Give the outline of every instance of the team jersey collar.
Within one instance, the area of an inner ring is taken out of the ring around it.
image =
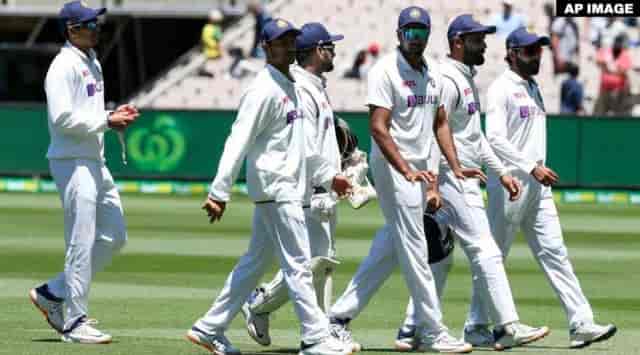
[[[291,71],[296,74],[307,80],[319,89],[325,89],[327,80],[324,76],[318,76],[306,70],[300,66],[295,64],[291,66]]]
[[[288,78],[288,77],[273,66],[269,64],[265,65],[269,71],[274,79],[278,82],[285,85],[293,85],[296,81],[292,78]]]
[[[397,51],[397,56],[399,59],[400,63],[404,69],[415,71],[415,69],[408,63],[399,47],[395,50]],[[428,71],[428,67],[425,59],[424,56],[421,59],[422,69],[424,70],[419,74],[426,74]]]
[[[537,87],[538,86],[536,81],[532,78],[529,80],[527,80],[523,78],[512,70],[511,69],[507,69],[505,73],[506,77],[512,81],[517,84],[520,84],[526,86],[533,86]]]
[[[89,49],[89,56],[83,51],[76,47],[69,41],[67,41],[64,46],[64,48],[66,48],[70,50],[82,59],[88,61],[92,61],[96,59],[96,53],[93,49]]]
[[[454,59],[449,56],[446,56],[444,61],[457,69],[466,76],[469,77],[473,78],[477,73],[476,69],[472,66],[469,66],[459,61]]]

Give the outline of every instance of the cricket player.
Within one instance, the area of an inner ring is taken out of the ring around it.
[[[530,33],[524,28],[519,28],[510,34],[506,40],[508,69],[494,81],[488,89],[487,126],[487,138],[495,153],[516,178],[522,182],[522,197],[517,201],[511,202],[500,186],[498,176],[491,171],[488,184],[489,204],[488,213],[492,234],[506,259],[516,232],[521,228],[533,254],[562,303],[570,325],[570,347],[575,348],[585,347],[594,342],[602,341],[614,335],[617,328],[613,325],[596,325],[590,304],[583,293],[568,257],[568,253],[564,243],[557,210],[551,192],[551,186],[558,181],[558,175],[545,165],[546,155],[546,112],[541,92],[533,77],[538,74],[543,47],[550,44],[549,38]],[[476,292],[473,296],[468,326],[490,324],[482,293]]]
[[[124,216],[119,194],[104,159],[104,132],[110,128],[122,131],[135,121],[139,114],[136,108],[130,105],[123,105],[113,112],[106,111],[104,106],[104,84],[102,68],[93,49],[97,45],[99,37],[98,17],[106,12],[106,8],[94,9],[86,7],[79,0],[64,4],[58,17],[67,41],[50,65],[45,81],[48,115],[48,126],[51,139],[47,154],[51,173],[55,181],[64,208],[65,252],[64,271],[42,285],[29,291],[29,296],[34,305],[44,314],[51,327],[62,334],[62,341],[73,343],[110,343],[113,337],[93,327],[88,320],[88,298],[92,277],[109,263],[113,255],[123,247],[127,239]]]
[[[342,35],[331,35],[321,23],[308,23],[301,27],[301,33],[296,40],[296,58],[298,65],[291,66],[291,72],[298,88],[304,126],[306,152],[316,154],[325,158],[336,171],[341,171],[341,158],[336,137],[333,113],[326,90],[326,79],[323,74],[332,71],[334,67],[333,61],[335,56],[335,42],[344,39]],[[315,290],[319,306],[326,311],[330,306],[332,291],[332,273],[337,263],[335,256],[334,236],[337,220],[336,212],[337,196],[318,186],[307,184],[303,207],[308,232],[311,255],[311,268]],[[269,314],[277,310],[289,299],[282,271],[279,271],[272,281],[256,289],[242,309],[245,317],[249,335],[259,344],[267,347],[271,342],[269,331]]]
[[[340,195],[348,194],[351,184],[331,165],[314,151],[306,153],[303,117],[299,95],[289,68],[295,57],[295,38],[301,32],[284,19],[274,19],[266,24],[262,34],[264,49],[267,55],[267,65],[249,86],[241,99],[236,120],[225,145],[216,176],[211,185],[209,194],[203,206],[212,222],[220,219],[231,196],[232,185],[246,156],[248,194],[255,204],[252,236],[247,253],[241,257],[209,311],[194,324],[187,334],[189,340],[219,355],[240,354],[223,334],[276,255],[296,313],[300,321],[302,340],[300,354],[351,354],[344,345],[330,335],[328,318],[318,305],[313,287],[309,264],[310,248],[302,204],[309,179],[328,190],[332,188]],[[307,178],[307,171],[313,171],[313,176]]]
[[[443,322],[432,273],[427,262],[428,255],[423,223],[423,214],[427,208],[438,209],[440,202],[436,180],[428,161],[434,134],[450,164],[455,179],[464,179],[464,173],[458,161],[448,125],[445,109],[440,101],[443,79],[433,62],[425,60],[424,53],[431,28],[430,16],[424,8],[413,6],[403,9],[399,16],[397,33],[400,44],[397,49],[379,60],[368,74],[368,99],[372,137],[371,166],[380,204],[386,223],[376,235],[368,256],[364,260],[344,293],[331,308],[332,332],[346,343],[353,341],[348,325],[361,311],[373,295],[395,268],[399,264],[415,305],[415,325],[420,329],[418,351],[466,353],[472,351],[472,346],[451,336]],[[467,171],[471,177],[482,173],[478,168]]]
[[[438,224],[448,225],[457,237],[470,262],[473,284],[473,292],[481,294],[487,303],[491,318],[496,326],[493,334],[484,326],[465,327],[464,340],[474,346],[491,347],[501,350],[532,342],[549,334],[548,327],[534,328],[520,323],[503,263],[501,253],[492,236],[478,179],[459,180],[453,174],[446,161],[442,158],[438,183],[444,206],[436,212],[434,217]],[[485,36],[496,32],[495,26],[486,26],[476,22],[470,14],[457,16],[450,24],[447,32],[450,53],[442,62],[440,67],[443,77],[441,102],[448,114],[450,128],[461,164],[466,167],[480,168],[485,165],[498,177],[501,185],[508,193],[510,202],[516,200],[520,193],[520,186],[491,149],[481,129],[479,92],[474,82],[475,67],[484,64]],[[395,346],[399,350],[409,351],[416,347],[414,309],[410,301],[405,322],[399,331]],[[451,253],[446,259],[436,264],[432,269],[435,279],[441,281],[435,285],[440,296],[449,267],[436,267],[440,264],[450,265]]]

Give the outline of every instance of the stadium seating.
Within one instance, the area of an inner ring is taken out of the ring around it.
[[[341,111],[363,111],[366,91],[364,81],[342,79],[341,74],[350,67],[358,50],[366,48],[371,42],[378,42],[382,55],[394,48],[397,42],[395,31],[397,15],[408,3],[397,0],[325,0],[321,2],[308,0],[279,0],[271,4],[271,14],[285,18],[297,25],[312,21],[322,22],[333,32],[345,34],[345,40],[339,43],[336,49],[336,70],[329,74],[328,91],[334,107]],[[159,79],[151,88],[141,93],[135,98],[145,106],[156,108],[230,109],[236,108],[244,87],[250,82],[250,76],[240,80],[232,79],[228,73],[232,60],[228,57],[206,64],[208,70],[214,73],[215,78],[203,78],[196,75],[195,65],[188,71],[177,76],[170,71]],[[432,33],[426,53],[437,59],[443,58],[448,51],[446,32],[449,21],[458,14],[471,13],[480,21],[489,21],[492,14],[501,10],[501,0],[437,0],[424,3],[432,18]],[[476,80],[481,92],[484,92],[494,78],[505,70],[504,53],[504,38],[489,35],[486,65],[480,68]],[[598,94],[599,72],[594,62],[595,50],[587,41],[581,44],[581,79],[585,84],[588,112]],[[548,112],[559,111],[559,93],[562,76],[554,77],[552,68],[551,51],[545,51],[541,72],[537,79],[542,87]],[[523,0],[515,3],[517,11],[526,15],[530,28],[539,33],[547,32],[548,20],[544,14],[541,0]],[[238,27],[225,32],[222,47],[239,46],[248,52],[253,36],[252,19],[246,18]],[[190,60],[196,61],[200,54],[194,49]],[[162,92],[151,92],[159,86],[163,88]],[[262,62],[253,62],[251,66],[261,66]],[[582,19],[578,19],[579,28],[583,28]]]

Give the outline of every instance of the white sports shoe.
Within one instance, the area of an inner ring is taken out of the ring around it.
[[[470,325],[464,327],[463,334],[463,340],[468,343],[475,347],[494,347],[494,336],[488,325]]]
[[[395,343],[395,350],[402,352],[406,352],[411,351],[417,348],[419,342],[416,336],[416,326],[411,326],[403,325],[400,329],[399,327]]]
[[[503,327],[496,327],[494,330],[494,338],[495,340],[494,349],[500,351],[530,343],[541,339],[550,333],[549,328],[545,326],[537,328],[534,328],[518,322],[514,322],[506,325]]]
[[[617,331],[616,325],[610,324],[603,326],[590,322],[592,323],[583,323],[570,330],[570,348],[581,348],[586,347],[593,343],[604,341],[612,337]]]
[[[104,344],[111,343],[112,339],[112,336],[101,331],[93,327],[86,322],[82,320],[79,325],[74,328],[70,331],[63,334],[61,338],[64,342],[70,343],[93,344]]]
[[[321,342],[309,345],[302,343],[299,355],[348,355],[352,354],[352,352],[348,345],[345,344],[340,341],[332,336],[329,336]]]
[[[63,301],[54,297],[48,290],[46,283],[45,285],[29,290],[29,297],[31,301],[39,310],[44,316],[50,326],[59,333],[62,334],[64,326],[64,322]]]
[[[417,351],[422,352],[449,353],[467,353],[472,352],[473,348],[472,345],[456,338],[449,334],[450,333],[446,330],[436,334],[428,334],[422,335],[420,343],[417,348]]]
[[[362,350],[362,345],[354,341],[352,335],[351,331],[348,326],[348,322],[346,322],[339,320],[332,320],[330,325],[330,329],[331,335],[337,339],[344,344],[348,348],[350,348],[351,352],[358,352]]]
[[[237,348],[233,347],[229,340],[221,333],[209,334],[194,326],[187,333],[186,338],[193,343],[206,349],[210,352],[216,355],[241,355],[241,352]]]
[[[244,317],[246,322],[246,326],[248,333],[253,340],[259,344],[263,346],[269,346],[271,343],[271,339],[269,333],[269,313],[259,314],[255,314],[251,311],[248,303],[245,303],[242,307],[242,313]]]

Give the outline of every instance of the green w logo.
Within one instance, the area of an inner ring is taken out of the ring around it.
[[[168,115],[163,115],[156,118],[151,125],[151,128],[146,127],[134,128],[127,141],[128,154],[131,160],[137,168],[143,171],[156,172],[168,172],[173,170],[177,167],[184,157],[186,152],[186,144],[184,136],[177,126],[175,119]]]

